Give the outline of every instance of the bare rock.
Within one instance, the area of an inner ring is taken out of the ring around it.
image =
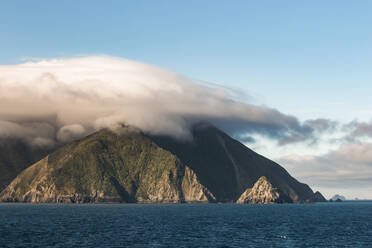
[[[283,203],[287,203],[291,202],[289,197],[286,196],[281,193],[279,189],[273,187],[272,185],[265,176],[263,176],[259,178],[259,179],[254,185],[252,188],[246,189],[236,202],[239,203],[260,204]]]

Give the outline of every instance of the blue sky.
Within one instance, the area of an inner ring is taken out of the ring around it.
[[[191,77],[244,89],[254,97],[257,102],[269,105],[304,118],[320,115],[347,120],[351,118],[368,119],[368,108],[372,107],[368,99],[371,88],[372,42],[372,2],[368,1],[165,1],[19,1],[1,1],[0,6],[0,17],[1,45],[0,64],[16,64],[23,57],[40,57],[45,58],[74,56],[81,54],[107,54],[141,61],[168,68]],[[350,113],[358,111],[358,117]]]
[[[50,58],[105,54],[148,63],[176,71],[189,77],[243,90],[251,97],[245,101],[259,105],[263,104],[287,114],[294,115],[300,120],[320,118],[328,118],[345,124],[355,119],[368,123],[372,115],[372,103],[370,96],[372,89],[372,1],[366,1],[239,1],[36,1],[14,1],[0,2],[0,65],[14,65],[33,58]],[[314,153],[326,155],[329,149],[326,145],[280,148],[273,152],[261,147],[274,145],[264,139],[257,147],[258,151],[281,161],[289,161],[278,157],[280,153],[290,154],[288,150],[292,149],[302,156]],[[350,191],[349,196],[359,195],[354,191]],[[321,184],[320,189],[327,187]],[[366,193],[361,196],[372,196]]]

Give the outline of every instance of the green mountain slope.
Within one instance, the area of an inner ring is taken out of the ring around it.
[[[261,176],[265,176],[268,182],[281,193],[280,199],[287,199],[287,202],[295,202],[312,201],[319,198],[314,197],[314,193],[307,185],[300,183],[292,177],[279,165],[257,154],[216,128],[206,125],[194,127],[193,132],[194,137],[193,141],[181,141],[168,137],[150,136],[130,127],[123,128],[117,132],[103,130],[78,141],[65,145],[30,167],[17,176],[7,188],[0,193],[0,199],[4,201],[44,202],[151,202],[235,202],[244,192],[248,192]]]
[[[9,201],[42,202],[167,202],[190,202],[197,201],[201,202],[214,201],[214,196],[202,185],[198,181],[197,176],[174,155],[158,146],[147,137],[136,131],[118,134],[108,130],[104,130],[80,140],[64,146],[24,171],[1,193],[2,200]]]

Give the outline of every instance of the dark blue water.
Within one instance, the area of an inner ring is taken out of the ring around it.
[[[0,247],[372,247],[372,202],[344,202],[344,203],[264,205],[204,204],[158,205],[42,205],[10,204],[0,204]]]

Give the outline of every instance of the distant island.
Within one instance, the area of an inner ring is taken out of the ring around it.
[[[64,145],[53,150],[40,150],[32,151],[26,145],[15,142],[1,143],[2,150],[7,152],[0,155],[0,171],[2,175],[0,182],[3,188],[0,194],[1,202],[58,203],[188,203],[228,202],[253,204],[323,202],[327,200],[319,192],[313,192],[309,186],[299,182],[282,167],[276,163],[256,153],[214,126],[202,124],[192,127],[193,140],[189,141],[179,140],[166,136],[149,135],[134,127],[124,126],[115,130],[104,129],[79,140]]]
[[[332,202],[339,202],[346,201],[346,198],[344,196],[337,194],[335,195],[331,198],[330,199],[329,201]]]

